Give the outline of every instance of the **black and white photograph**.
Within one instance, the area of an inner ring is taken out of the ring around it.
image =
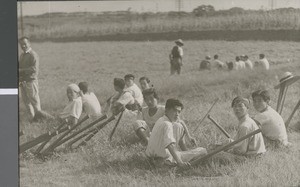
[[[300,0],[112,0],[100,1],[17,1],[18,94],[19,100],[18,118],[19,122],[19,187],[43,186],[228,186],[300,186]]]

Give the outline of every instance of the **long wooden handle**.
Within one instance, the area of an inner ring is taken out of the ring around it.
[[[202,156],[190,162],[191,165],[194,166],[209,158],[214,155],[222,151],[227,149],[240,142],[256,134],[261,132],[261,129],[258,129],[254,131],[237,140],[234,141],[224,146],[219,148],[220,149],[216,149],[216,150],[211,152],[204,156]]]
[[[113,129],[111,133],[110,132],[109,141],[113,140],[112,139],[112,137],[115,132],[116,129],[122,117],[124,111],[122,111]]]
[[[217,100],[216,98],[214,102],[208,111],[205,115],[201,120],[197,127],[196,128],[193,132],[194,134],[195,132],[199,127],[204,120],[208,115],[214,106],[218,101],[219,100],[217,97]]]
[[[85,138],[78,146],[78,147],[86,145],[86,142],[90,140],[93,137],[104,127],[110,122],[115,119],[115,116],[111,116],[111,117],[101,124],[96,127],[96,128],[91,130],[88,137]]]
[[[107,118],[107,115],[104,115],[102,116],[96,120],[74,133],[65,138],[64,138],[68,133],[69,135],[69,133],[71,129],[69,129],[69,132],[68,132],[63,135],[51,145],[47,148],[47,151],[51,151],[50,150],[55,148],[61,145],[75,136],[80,133],[96,124],[103,120]],[[46,153],[46,149],[44,152],[41,153]],[[49,150],[48,148],[52,148],[50,149]],[[62,139],[63,138],[65,139]]]
[[[227,138],[231,138],[229,133],[227,133],[225,129],[218,124],[210,115],[208,115],[208,119],[210,119],[223,133]]]
[[[291,114],[285,123],[286,127],[287,128],[293,116],[298,108],[299,108],[300,104],[300,100],[299,100],[292,112]]]

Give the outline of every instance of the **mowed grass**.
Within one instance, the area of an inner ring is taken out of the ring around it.
[[[272,99],[271,106],[275,109],[278,91],[273,89],[282,73],[289,71],[300,75],[300,43],[292,42],[256,42],[198,41],[185,41],[184,52],[184,64],[181,76],[169,76],[169,64],[168,55],[174,43],[160,41],[158,42],[93,42],[71,43],[33,43],[32,46],[40,56],[40,68],[39,83],[42,108],[52,114],[57,115],[67,103],[66,86],[71,83],[86,81],[90,84],[90,89],[94,91],[103,107],[107,98],[114,92],[112,84],[114,76],[122,78],[127,73],[135,74],[137,83],[140,76],[148,76],[160,95],[160,101],[163,105],[169,97],[179,98],[186,105],[181,116],[186,120],[191,133],[197,140],[199,146],[209,147],[216,142],[225,140],[224,136],[207,118],[201,125],[196,132],[193,132],[215,99],[220,98],[210,114],[233,136],[236,132],[237,122],[230,107],[231,101],[235,96],[240,95],[250,97],[251,92],[261,87],[270,89]],[[300,120],[300,114],[299,109],[291,122],[288,136],[294,147],[287,149],[271,149],[261,158],[248,160],[244,163],[234,163],[224,164],[217,160],[210,161],[193,169],[183,172],[177,172],[173,169],[155,169],[150,166],[144,154],[145,148],[138,144],[129,143],[135,138],[128,119],[122,120],[111,142],[106,139],[116,121],[110,123],[89,142],[87,146],[76,150],[66,151],[63,146],[58,149],[53,156],[44,161],[39,160],[31,155],[31,150],[20,156],[20,186],[189,186],[296,186],[300,184],[300,136],[299,132]],[[269,72],[246,71],[239,72],[215,71],[198,72],[199,62],[207,55],[213,55],[218,53],[221,61],[233,61],[236,55],[247,54],[253,62],[257,59],[258,53],[265,53],[271,64],[271,68]],[[29,124],[26,118],[23,103],[20,99],[20,129],[24,130],[25,135],[20,138],[21,144],[57,126],[55,122],[35,123]],[[282,116],[286,120],[299,99],[300,87],[300,81],[289,88]],[[251,105],[250,112],[252,116],[256,113]]]

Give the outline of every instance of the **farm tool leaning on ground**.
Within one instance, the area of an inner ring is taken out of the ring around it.
[[[191,166],[195,166],[210,158],[220,152],[225,151],[235,154],[233,157],[244,158],[241,156],[245,156],[244,159],[248,157],[255,157],[262,154],[266,152],[263,138],[261,133],[261,129],[258,126],[255,121],[250,118],[248,114],[249,100],[240,97],[236,97],[232,103],[232,107],[235,115],[239,121],[239,125],[237,135],[235,141],[231,139],[230,134],[225,131],[211,116],[207,116],[221,131],[228,138],[230,143],[216,149],[210,152],[204,156],[200,156],[191,160],[189,163]],[[238,160],[243,160],[242,158]]]
[[[274,89],[279,89],[279,93],[277,103],[276,111],[280,114],[282,112],[286,95],[288,89],[290,85],[291,85],[300,79],[300,76],[293,76],[291,72],[285,72],[279,82],[280,82],[279,84],[274,87]],[[286,128],[288,127],[291,120],[297,109],[299,108],[300,104],[300,98],[298,102],[292,112],[285,123]]]

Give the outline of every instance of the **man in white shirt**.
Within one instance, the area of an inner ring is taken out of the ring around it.
[[[165,115],[159,119],[155,124],[151,133],[146,151],[146,154],[156,166],[167,165],[173,165],[175,164],[180,167],[185,167],[190,166],[188,162],[193,158],[198,156],[207,154],[206,149],[201,147],[191,150],[186,150],[186,146],[182,146],[184,143],[183,135],[184,130],[183,126],[179,123],[176,122],[179,120],[179,115],[183,108],[183,104],[179,100],[175,99],[168,99],[166,103],[165,110]],[[183,151],[178,151],[177,144],[181,149]]]
[[[101,111],[101,107],[99,102],[97,98],[93,92],[89,92],[88,89],[88,83],[86,82],[80,82],[78,85],[81,91],[80,94],[82,98],[83,109],[90,118],[94,120],[98,118],[102,115]]]
[[[241,60],[242,59],[238,56],[236,56],[235,69],[236,70],[246,69],[245,68],[245,62]]]
[[[136,103],[140,105],[138,106],[142,106],[143,105],[143,101],[144,101],[142,93],[139,87],[134,83],[134,79],[135,79],[134,75],[130,74],[126,74],[124,78],[126,87],[125,86],[125,91],[127,91],[131,93]]]
[[[245,56],[244,54],[243,59],[245,63],[246,68],[253,70],[251,69],[253,69],[253,65],[248,56],[246,54]]]
[[[269,70],[270,66],[268,60],[266,59],[264,54],[259,54],[259,61],[257,63],[257,67],[264,70]]]
[[[216,55],[218,54],[214,55],[214,67],[217,69],[223,69],[225,65],[224,62],[223,62],[218,59],[218,55]]]
[[[254,108],[259,112],[255,117],[255,119],[261,124],[262,134],[268,139],[272,141],[270,142],[280,143],[285,146],[290,146],[291,144],[288,140],[286,129],[284,122],[282,118],[279,113],[269,106],[270,99],[270,95],[268,91],[266,90],[258,90],[252,93],[253,103]]]
[[[116,115],[120,113],[125,108],[132,111],[137,110],[137,109],[134,98],[130,92],[125,90],[125,82],[124,80],[119,78],[115,78],[114,81],[114,88],[116,92],[112,97],[108,99],[108,109],[105,110],[109,112],[110,112],[114,115]]]

